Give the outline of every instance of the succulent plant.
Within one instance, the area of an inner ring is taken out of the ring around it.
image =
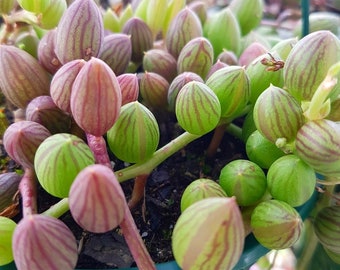
[[[208,6],[206,2],[204,1],[197,0],[195,1],[191,1],[187,4],[188,8],[189,8],[197,15],[200,20],[201,24],[204,25],[206,18],[207,20],[208,14],[208,9],[207,11]]]
[[[34,269],[40,270],[47,269],[55,270],[59,269],[72,270],[76,265],[78,256],[76,239],[68,227],[59,219],[36,214],[34,215],[30,215],[20,220],[14,231],[13,238],[13,254],[16,264],[17,270]]]
[[[185,210],[178,219],[174,228],[172,239],[172,247],[175,259],[181,268],[186,270],[203,268],[208,269],[231,269],[235,266],[241,255],[243,250],[245,234],[241,214],[234,197],[230,198],[209,198],[196,202]]]
[[[55,48],[55,39],[56,29],[53,29],[49,31],[40,39],[37,52],[38,52],[38,60],[41,65],[51,74],[55,74],[56,72],[62,65],[56,55],[54,50]]]
[[[314,170],[302,160],[295,155],[291,155],[293,154],[281,157],[274,162],[269,168],[267,175],[267,182],[268,190],[274,199],[280,200],[285,202],[294,207],[300,206],[309,200],[315,190],[316,182],[316,178]]]
[[[273,55],[278,55],[281,60],[286,61],[287,58],[292,49],[298,41],[299,40],[295,37],[293,38],[283,39],[274,45],[270,50]]]
[[[298,100],[311,100],[312,97],[317,88],[327,74],[329,68],[334,64],[340,60],[340,42],[338,38],[329,31],[324,30],[322,31],[317,31],[310,34],[298,41],[291,51],[285,63],[284,71],[284,76],[285,86],[288,92]]]
[[[17,0],[18,4],[24,9],[35,13],[39,13],[45,11],[45,10],[48,6],[50,4],[51,0],[36,0],[32,1],[28,0]]]
[[[103,40],[102,49],[98,57],[100,59],[110,66],[110,67],[114,72],[116,76],[123,74],[126,71],[132,55],[132,47],[130,38],[128,35],[120,33],[113,33],[115,34],[106,35]]]
[[[333,205],[329,206],[320,209],[315,217],[313,225],[315,233],[322,245],[327,249],[332,252],[340,254],[340,246],[338,241],[340,234],[340,206]]]
[[[111,31],[113,33],[118,33],[121,31],[121,27],[120,20],[118,16],[114,10],[110,7],[109,7],[104,11],[103,16],[103,21],[104,29],[107,30]]]
[[[185,8],[178,12],[178,13],[173,19],[170,24],[167,32],[165,37],[165,41],[166,47],[169,53],[173,55],[175,59],[177,59],[183,47],[191,40],[197,37],[201,37],[203,35],[202,26],[198,17],[193,11],[188,8]]]
[[[141,97],[147,106],[156,109],[162,109],[164,110],[167,106],[167,96],[169,85],[168,81],[165,78],[158,74],[153,72],[145,72],[140,76],[139,85],[139,92]]]
[[[6,14],[10,13],[11,10],[15,7],[16,1],[17,0],[5,0],[0,2],[0,13],[2,14]]]
[[[238,116],[246,107],[248,103],[250,95],[249,80],[244,68],[237,66],[229,66],[221,69],[212,74],[206,82],[206,85],[210,87],[214,92],[217,96],[221,104],[221,117],[231,119]],[[232,102],[236,100],[239,102]]]
[[[126,22],[130,19],[135,15],[133,9],[132,10],[132,6],[129,2],[122,10],[119,14],[119,18],[120,30],[121,28],[122,29]],[[121,32],[121,30],[120,31],[117,32]],[[138,17],[137,15],[136,17]]]
[[[148,72],[153,72],[158,74],[165,78],[170,84],[177,75],[177,62],[175,58],[168,52],[166,50],[156,49],[152,49],[147,51],[146,51],[143,58],[143,69]]]
[[[70,115],[66,113],[57,107],[53,100],[50,96],[40,96],[33,99],[28,105],[26,109],[26,120],[36,122],[42,125],[48,129],[51,134],[59,133],[68,132],[70,131],[71,123],[71,119]]]
[[[247,34],[259,25],[263,17],[263,14],[264,4],[263,0],[232,0],[229,5],[229,7],[236,17],[240,26],[241,32],[243,36]]]
[[[20,164],[25,168],[33,168],[34,164],[34,159],[37,149],[42,142],[51,135],[49,131],[42,125],[32,121],[20,121],[10,125],[6,130],[4,136],[3,141],[6,151],[11,158]]]
[[[54,29],[57,27],[60,20],[67,8],[67,4],[66,0],[49,0],[49,4],[45,10],[41,13],[38,13],[38,26],[44,29]]]
[[[72,86],[70,106],[73,117],[77,124],[86,132],[96,136],[101,136],[110,129],[118,118],[122,100],[120,87],[115,75],[108,65],[102,60],[93,57],[91,60],[87,61],[81,69],[76,77]]]
[[[177,67],[178,73],[188,72],[192,72],[197,74],[204,79],[205,79],[211,67],[213,62],[214,56],[213,48],[209,40],[203,37],[198,37],[189,41],[182,49],[178,57],[177,62]]]
[[[148,5],[146,11],[146,18],[145,20],[146,22],[153,34],[153,39],[155,40],[158,34],[163,34],[161,33],[163,26],[164,22],[166,18],[165,14],[166,14],[168,2],[167,0],[148,0]]]
[[[165,36],[168,31],[169,27],[173,20],[176,16],[182,10],[186,7],[186,0],[172,0],[168,2],[168,3],[165,15],[165,18],[162,30],[162,34]]]
[[[143,59],[144,53],[153,47],[153,37],[152,32],[148,25],[142,20],[136,17],[132,17],[125,23],[122,29],[122,33],[130,36],[131,41],[132,51],[131,60],[138,64],[142,63]]]
[[[295,138],[298,131],[304,123],[304,119],[301,107],[297,100],[294,97],[284,90],[271,84],[258,98],[254,106],[253,116],[255,124],[260,133],[269,140],[274,143],[283,150],[289,152],[293,149],[285,149],[287,143],[291,143]]]
[[[253,211],[251,218],[251,226],[254,235],[261,245],[269,249],[284,249],[290,247],[299,239],[303,225],[302,219],[297,211],[293,207],[286,203],[278,200],[268,200],[258,204]]]
[[[202,83],[204,83],[203,79],[198,75],[196,73],[190,72],[184,72],[176,76],[169,86],[168,91],[167,97],[168,103],[168,107],[170,111],[175,111],[175,105],[177,96],[179,92],[185,84],[191,81],[198,81]]]
[[[55,74],[52,79],[50,87],[50,94],[55,104],[62,110],[68,113],[71,113],[70,102],[71,95],[72,91],[72,88],[74,81],[82,67],[85,65],[85,60],[81,59],[77,59],[69,62],[63,65]]]
[[[204,35],[211,43],[214,49],[214,56],[217,56],[225,50],[229,50],[233,52],[237,55],[239,55],[241,46],[241,36],[240,27],[237,20],[235,16],[228,6],[209,16],[205,22],[203,29],[204,31]],[[221,33],[225,33],[222,36]]]
[[[283,73],[283,69],[273,70],[268,70],[268,66],[264,65],[263,62],[273,61],[272,58],[276,61],[281,61],[276,52],[272,54],[265,53],[259,56],[252,61],[246,68],[246,74],[248,75],[250,84],[251,93],[250,98],[250,103],[254,104],[261,93],[271,85],[282,88],[284,86]]]
[[[181,212],[182,212],[190,206],[195,203],[199,201],[207,198],[216,197],[227,197],[227,195],[220,185],[214,181],[213,180],[204,178],[200,178],[195,180],[188,185],[184,191],[181,198]]]
[[[35,58],[37,58],[37,51],[39,42],[39,38],[38,37],[35,33],[28,32],[24,32],[16,36],[14,44],[17,47],[27,52]]]
[[[125,199],[123,191],[115,175],[111,169],[101,164],[95,164],[84,168],[77,176],[71,187],[70,194],[70,209],[73,216],[78,223],[86,229],[96,232],[105,232],[110,230],[119,225],[121,228],[126,241],[139,269],[145,269],[156,270],[155,266],[150,256],[147,251],[144,243],[138,231]],[[87,193],[88,197],[84,198],[83,191]]]
[[[333,176],[338,177],[340,174],[339,166],[340,162],[340,152],[338,151],[340,144],[340,128],[339,123],[324,119],[306,122],[299,130],[296,136],[295,145],[297,155],[319,173],[328,176]]]
[[[218,124],[220,120],[221,114],[221,106],[218,98],[214,92],[205,84],[197,81],[191,81],[184,85],[181,89],[177,96],[176,102],[176,106],[175,110],[177,119],[181,127],[188,132],[197,135],[202,135],[214,129]]]
[[[324,249],[329,258],[333,261],[338,264],[340,264],[339,253],[334,252],[325,247],[324,248]]]
[[[246,140],[246,150],[247,156],[249,160],[255,163],[264,169],[268,169],[272,164],[275,161],[286,154],[280,149],[272,142],[267,139],[257,130],[254,130]]]
[[[242,36],[240,43],[240,52],[242,52],[251,44],[255,42],[261,43],[261,44],[265,46],[263,47],[270,48],[273,46],[269,41],[266,35],[261,34],[260,31],[250,31],[246,36]]]
[[[18,225],[8,219],[0,219],[0,266],[13,260],[18,270],[37,269],[75,269],[78,254],[76,242],[69,229],[56,218],[69,210],[77,223],[86,231],[102,233],[119,226],[139,269],[156,270],[155,266],[139,233],[129,209],[143,196],[147,178],[159,164],[194,140],[212,131],[212,140],[205,153],[211,159],[216,141],[227,132],[247,140],[246,150],[250,160],[238,160],[227,164],[221,172],[219,182],[201,178],[189,185],[183,194],[181,205],[182,213],[173,232],[173,255],[182,269],[233,269],[242,254],[246,235],[252,230],[261,243],[268,248],[284,248],[293,244],[299,236],[302,227],[301,218],[291,206],[300,205],[308,199],[315,186],[315,171],[333,179],[339,176],[338,134],[337,103],[340,87],[339,41],[325,31],[319,31],[321,38],[315,37],[316,43],[293,39],[286,40],[264,34],[266,29],[253,30],[262,14],[263,0],[232,0],[230,5],[208,10],[209,4],[202,1],[168,0],[148,0],[124,1],[105,10],[108,5],[98,0],[18,0],[0,1],[3,25],[0,29],[0,87],[10,107],[18,107],[23,116],[14,118],[15,123],[8,127],[7,114],[0,107],[0,135],[10,159],[22,165],[25,174],[5,173],[0,174],[0,212],[10,218],[21,209]],[[310,101],[295,97],[294,91],[284,85],[284,80],[301,82],[304,77],[316,89]],[[39,187],[61,200],[38,216]],[[175,128],[171,142],[160,142],[161,130],[168,127],[169,116]],[[119,183],[134,178],[135,184],[128,204]],[[319,119],[327,117],[332,120],[314,121],[307,112],[318,105],[326,104]],[[113,172],[112,155],[129,167]],[[319,93],[330,80],[335,90],[329,90],[326,96]],[[298,45],[315,65],[310,68],[304,55],[295,50]],[[257,54],[270,51],[251,63],[254,47]],[[326,252],[335,256],[339,254],[324,245]],[[268,169],[267,179],[260,167]],[[299,61],[307,66],[302,70]],[[243,122],[242,131],[237,126]]]
[[[120,86],[122,97],[122,106],[130,102],[136,101],[138,99],[139,93],[139,89],[138,78],[136,74],[129,73],[125,73],[118,76],[117,75],[117,80]]]
[[[332,121],[340,121],[340,99],[335,99],[331,104],[331,109],[329,113],[325,118]]]
[[[126,206],[125,196],[117,181],[111,169],[110,169],[105,166],[96,164],[88,166],[79,172],[70,188],[69,195],[69,204],[71,213],[76,222],[83,228],[90,232],[101,233],[111,230],[118,226],[123,220],[125,213],[125,204]]]
[[[46,191],[54,196],[61,198],[68,197],[69,190],[77,174],[85,167],[94,163],[94,157],[89,147],[85,143],[85,142],[74,135],[64,133],[60,133],[51,136],[44,141],[39,147],[36,152],[34,160],[34,166],[37,177],[41,185]]]
[[[239,116],[241,112],[245,109],[248,103],[250,95],[249,80],[244,68],[237,66],[229,66],[221,69],[212,74],[206,82],[206,85],[215,93],[219,100],[221,105],[221,117],[230,120]]]
[[[238,63],[238,59],[235,53],[229,50],[223,49],[223,51],[222,52],[218,54],[217,59],[229,65],[237,65]]]
[[[76,0],[67,8],[59,22],[55,39],[55,53],[62,64],[65,64],[70,61],[77,59],[81,59],[88,60],[92,57],[97,57],[100,51],[104,37],[104,30],[101,12],[96,4],[93,0]]]
[[[14,196],[17,191],[18,191],[18,187],[22,176],[15,172],[8,172],[6,173],[2,173],[0,176],[0,212],[1,212],[12,203],[13,203]]]
[[[243,206],[248,206],[256,203],[262,198],[266,191],[267,186],[267,182],[266,177],[263,171],[256,163],[247,160],[239,159],[230,162],[223,167],[220,174],[219,179],[219,183],[220,185],[229,197],[235,196],[238,205]]]
[[[5,217],[0,216],[0,232],[1,240],[0,247],[1,251],[0,258],[0,266],[6,265],[7,264],[13,261],[12,240],[12,236],[17,225],[16,224],[12,219]]]
[[[211,67],[206,77],[206,80],[208,80],[208,79],[212,74],[218,70],[223,68],[229,66],[229,65],[223,62],[218,59],[217,60]]]
[[[240,55],[238,63],[239,65],[247,67],[249,64],[259,56],[264,54],[268,52],[268,48],[267,48],[262,44],[258,42],[253,42],[246,48],[243,51]]]
[[[109,147],[114,154],[120,159],[127,162],[135,163],[142,162],[149,158],[155,151],[158,145],[160,136],[157,121],[149,109],[137,101],[126,104],[122,108],[118,120],[108,132],[107,137]]]
[[[7,45],[0,45],[0,56],[1,60],[0,65],[0,88],[5,96],[11,103],[20,108],[25,108],[29,101],[38,96],[43,95],[48,95],[50,83],[50,76],[42,67],[36,59],[28,53],[16,47]]]

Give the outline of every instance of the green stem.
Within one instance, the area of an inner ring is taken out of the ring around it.
[[[142,163],[138,163],[131,166],[127,168],[120,170],[115,173],[120,183],[128,180],[140,175],[150,174],[152,170],[169,157],[178,151],[191,142],[197,139],[203,135],[196,135],[186,132],[185,132],[158,150],[146,161]]]
[[[236,125],[237,124],[230,123],[226,128],[226,132],[238,139],[242,141],[243,141],[242,132],[242,128]]]
[[[69,210],[68,198],[64,198],[57,203],[53,205],[48,209],[42,213],[40,214],[47,216],[58,218],[64,214]]]

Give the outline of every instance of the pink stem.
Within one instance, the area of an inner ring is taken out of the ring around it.
[[[37,190],[35,174],[33,168],[26,168],[25,171],[24,175],[20,182],[19,186],[19,190],[22,198],[22,209],[23,215],[24,217],[29,215],[36,214],[37,212]]]
[[[112,167],[107,151],[106,143],[103,137],[101,136],[95,136],[90,134],[86,134],[88,144],[94,155],[97,164],[101,164],[106,166],[112,169]]]
[[[129,209],[127,205],[125,211],[125,216],[123,220],[120,225],[124,236],[128,246],[135,261],[139,270],[155,270],[156,268],[154,262],[153,262],[139,233],[136,225]]]
[[[134,183],[133,189],[130,200],[128,201],[128,205],[130,209],[133,209],[141,200],[144,196],[145,187],[146,185],[149,174],[144,174],[136,176]]]

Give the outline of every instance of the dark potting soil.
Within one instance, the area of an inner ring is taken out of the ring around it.
[[[147,181],[144,199],[131,211],[142,237],[149,252],[155,263],[167,262],[174,259],[172,254],[171,243],[172,230],[180,214],[180,204],[181,196],[185,188],[193,181],[200,178],[206,178],[218,180],[221,168],[234,159],[246,158],[243,142],[226,133],[214,158],[206,159],[205,151],[211,140],[213,131],[191,143],[176,153],[154,169]],[[79,248],[79,257],[76,269],[110,269],[131,267],[136,266],[119,228],[102,234],[97,234],[86,232],[78,226],[68,211],[60,219],[66,223],[74,234],[78,242]],[[38,192],[38,202],[39,212],[44,211],[59,200],[46,193],[40,186]],[[161,126],[161,146],[184,131],[172,123],[170,129]],[[128,200],[132,192],[134,180],[130,180],[122,183],[122,187]],[[127,165],[113,157],[112,159],[115,164],[114,170],[119,170]],[[21,217],[20,214],[14,218],[18,221]]]

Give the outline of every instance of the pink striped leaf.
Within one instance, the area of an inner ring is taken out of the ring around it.
[[[19,222],[13,234],[13,254],[17,269],[22,270],[32,269],[39,270],[61,270],[71,270],[75,268],[77,262],[78,256],[76,239],[68,227],[63,222],[58,219],[46,216],[34,214],[36,215],[28,215]]]
[[[124,194],[118,181],[112,170],[105,166],[100,164],[95,164],[87,167],[78,174],[71,187],[69,195],[69,204],[72,215],[76,222],[83,228],[91,232],[100,233],[106,232],[115,228],[122,222],[125,214],[125,210],[127,206]]]

